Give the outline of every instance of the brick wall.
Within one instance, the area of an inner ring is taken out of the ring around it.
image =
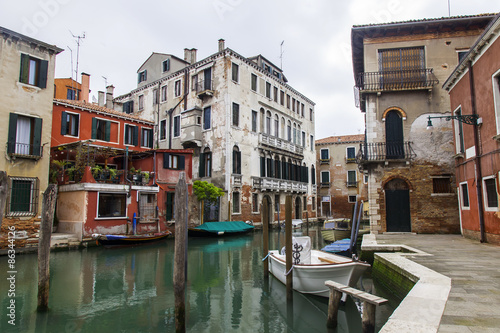
[[[20,248],[31,247],[38,247],[38,236],[40,225],[40,218],[36,217],[30,218],[8,218],[4,217],[2,221],[2,225],[0,231],[0,249],[6,249],[8,245],[8,237],[9,227],[14,226],[16,231],[27,231],[28,239],[19,239],[15,241],[15,245],[16,249]]]

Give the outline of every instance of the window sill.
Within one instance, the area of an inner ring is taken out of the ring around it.
[[[37,92],[43,90],[43,89],[37,86],[25,83],[19,82],[17,82],[17,85],[21,87],[26,88],[25,90],[29,92]]]
[[[15,159],[19,158],[24,159],[39,160],[43,157],[40,155],[29,155],[21,154],[11,153],[9,154],[10,158]]]
[[[498,134],[492,137],[494,140],[495,140],[500,142],[500,134]]]
[[[122,216],[124,217],[97,217],[93,220],[99,221],[108,220],[121,220],[128,219],[126,220],[130,219],[126,216]]]
[[[454,196],[457,194],[453,193],[431,193],[431,197],[439,197]]]

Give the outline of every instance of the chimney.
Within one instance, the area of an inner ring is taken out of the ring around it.
[[[99,106],[103,107],[104,105],[105,97],[105,93],[102,91],[98,91],[98,106]]]
[[[223,39],[219,39],[218,42],[218,51],[220,52],[224,50],[225,48],[225,40]]]
[[[113,100],[114,86],[112,85],[106,87],[106,107],[110,109],[113,109]]]
[[[89,101],[89,95],[90,91],[89,87],[90,75],[86,73],[82,72],[81,75],[81,87],[80,100],[82,100],[88,103]]]
[[[194,48],[190,49],[185,48],[184,51],[184,60],[190,64],[192,64],[196,62],[197,53],[197,49]]]

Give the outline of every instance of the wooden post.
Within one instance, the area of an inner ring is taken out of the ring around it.
[[[0,228],[2,224],[3,215],[5,210],[5,205],[7,197],[8,191],[8,179],[7,175],[5,171],[0,171]]]
[[[306,210],[306,235],[309,236],[309,222],[308,217],[308,213]]]
[[[374,333],[375,331],[375,321],[376,305],[370,303],[364,300],[363,304],[362,325],[362,329],[363,333]]]
[[[269,252],[269,207],[268,200],[269,199],[265,198],[261,207],[262,209],[262,215],[263,221],[262,219],[263,233],[263,256],[267,256]],[[267,278],[269,277],[269,259],[265,259],[267,260],[264,260],[264,277]]]
[[[334,289],[335,288],[330,288],[329,301],[328,308],[327,327],[330,328],[336,328],[337,326],[338,309],[340,304],[340,300],[342,296],[342,292],[340,292]]]
[[[291,271],[292,265],[293,244],[292,243],[292,200],[291,196],[287,196],[285,203],[285,235],[286,257],[286,271],[288,274],[286,277],[286,287],[287,301],[291,301],[293,298],[293,272]]]
[[[175,234],[174,257],[174,274],[173,278],[175,301],[175,320],[176,332],[186,332],[186,318],[185,295],[185,291],[187,275],[187,241],[188,205],[188,194],[185,176],[185,172],[181,172],[175,191]]]
[[[50,244],[53,220],[54,218],[54,212],[57,196],[57,185],[53,184],[49,184],[43,195],[42,210],[41,222],[39,234],[38,253],[38,294],[37,311],[48,311],[49,292],[50,272],[49,273],[50,261]]]

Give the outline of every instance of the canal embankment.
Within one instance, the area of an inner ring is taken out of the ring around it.
[[[362,251],[373,253],[374,271],[388,280],[394,279],[401,289],[412,287],[399,306],[379,332],[497,332],[500,325],[500,271],[495,263],[500,262],[500,247],[488,244],[481,244],[458,235],[384,234],[386,235],[364,235]]]

